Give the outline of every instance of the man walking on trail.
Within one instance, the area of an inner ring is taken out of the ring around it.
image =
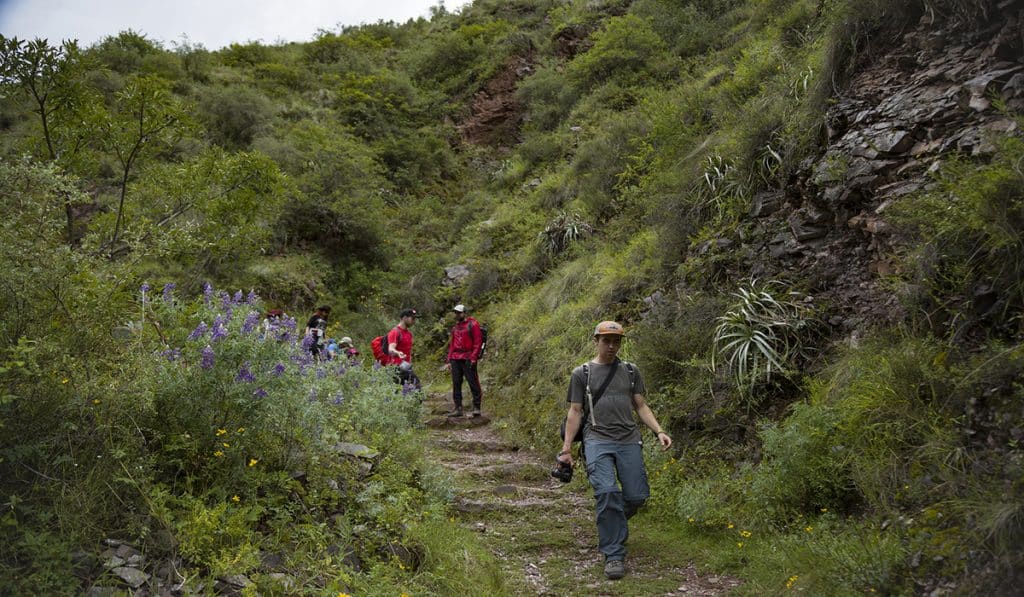
[[[310,352],[315,359],[326,358],[327,354],[320,354],[325,351],[327,320],[332,309],[329,305],[324,305],[317,308],[307,323],[305,330],[305,335],[311,338],[309,346]]]
[[[412,384],[419,388],[420,383],[412,368],[413,333],[409,330],[415,323],[418,314],[416,310],[411,308],[406,308],[400,312],[400,322],[387,335],[388,346],[387,350],[388,360],[386,364],[398,366],[399,380],[401,384]]]
[[[628,537],[627,520],[635,514],[650,495],[642,451],[641,433],[632,412],[654,433],[662,448],[667,450],[673,444],[670,436],[664,432],[645,400],[646,389],[640,371],[633,365],[619,360],[617,356],[624,337],[624,327],[613,321],[602,321],[594,329],[595,356],[591,361],[574,369],[571,375],[567,399],[569,403],[564,440],[556,460],[565,465],[572,466],[571,444],[581,425],[583,429],[583,447],[588,477],[594,491],[599,548],[605,559],[604,571],[607,579],[619,579],[625,575],[625,543]]]
[[[468,315],[466,307],[461,303],[453,308],[456,322],[452,327],[445,368],[451,371],[452,379],[454,410],[446,415],[450,417],[462,417],[462,387],[464,378],[468,383],[472,397],[473,404],[472,417],[479,417],[481,413],[481,403],[482,393],[477,368],[477,364],[482,344],[482,335],[479,322]]]

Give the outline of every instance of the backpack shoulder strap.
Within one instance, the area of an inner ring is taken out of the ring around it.
[[[629,376],[630,381],[631,393],[635,393],[636,379],[636,368],[634,364],[630,362],[626,361],[621,361],[626,368]]]

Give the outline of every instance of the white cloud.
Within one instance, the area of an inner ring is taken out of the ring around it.
[[[438,4],[436,0],[164,0],[0,0],[0,34],[21,39],[46,38],[52,43],[73,37],[86,46],[127,29],[145,34],[148,38],[169,44],[185,35],[194,43],[200,43],[210,49],[217,49],[233,42],[256,40],[272,43],[278,40],[305,41],[312,39],[318,29],[334,30],[340,25],[354,25],[382,20],[400,22],[428,15],[430,7]],[[450,11],[466,4],[469,0],[442,0]]]

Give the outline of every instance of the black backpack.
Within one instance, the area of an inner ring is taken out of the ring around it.
[[[591,392],[590,387],[590,371],[589,362],[582,365],[584,374],[586,377],[586,391],[590,396],[590,403],[595,404],[600,400],[611,381],[617,373],[617,369],[612,373],[608,375],[600,388],[595,392]],[[582,445],[584,431],[589,417],[586,397],[583,404],[583,418],[575,436],[572,441],[573,443],[580,442],[580,457],[585,460],[584,450]],[[626,367],[630,382],[631,393],[635,393],[636,373],[635,367],[632,363],[616,359],[615,364],[617,368],[620,363]],[[564,441],[565,437],[566,423],[567,416],[560,425],[560,438]]]

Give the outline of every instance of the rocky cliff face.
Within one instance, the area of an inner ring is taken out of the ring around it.
[[[952,153],[979,156],[994,152],[993,136],[1019,132],[1017,122],[996,107],[1003,103],[1010,113],[1024,113],[1024,1],[1002,1],[986,25],[966,27],[951,23],[937,27],[928,16],[892,41],[890,51],[875,52],[873,61],[861,68],[827,111],[826,150],[804,162],[786,189],[757,195],[750,214],[758,220],[755,236],[747,245],[751,275],[762,277],[791,273],[809,281],[814,294],[837,307],[830,324],[848,332],[866,324],[902,318],[898,300],[880,282],[897,268],[891,257],[900,245],[886,219],[886,210],[905,195],[927,188]]]

